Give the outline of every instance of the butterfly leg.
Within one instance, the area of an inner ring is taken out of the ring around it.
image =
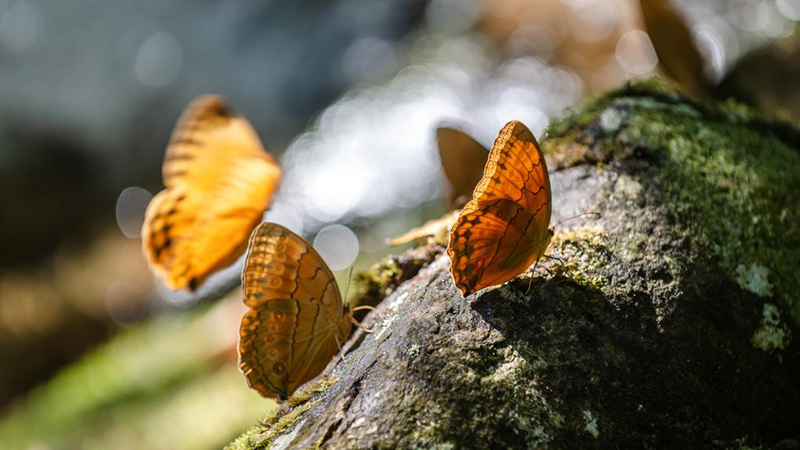
[[[537,265],[538,265],[538,259],[534,264],[534,266],[529,280],[529,284],[528,287],[526,291],[526,295],[528,294],[531,288],[533,279],[535,277]]]
[[[336,342],[339,349],[339,353],[341,356],[342,361],[346,363],[347,362],[346,359],[344,352],[342,352],[342,343],[339,341],[338,336],[334,336]]]
[[[359,322],[353,318],[351,317],[350,319],[353,324],[359,328],[361,328],[364,332],[369,334],[374,332],[376,330],[366,328]]]
[[[559,265],[560,263],[563,269],[564,265],[564,259],[550,255],[545,255],[547,254],[541,256],[549,260],[554,260],[559,262]]]

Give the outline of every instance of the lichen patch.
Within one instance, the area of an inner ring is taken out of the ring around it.
[[[772,294],[773,286],[769,281],[770,272],[768,268],[758,264],[754,264],[747,266],[743,264],[739,264],[736,271],[737,275],[736,280],[741,287],[762,297],[770,297]]]
[[[764,351],[769,352],[785,349],[789,344],[791,337],[791,333],[786,324],[781,322],[780,312],[777,306],[769,303],[765,303],[763,309],[763,318],[760,326],[754,333],[752,340],[754,346]]]

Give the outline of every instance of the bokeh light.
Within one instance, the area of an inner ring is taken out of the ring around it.
[[[796,21],[800,20],[800,3],[796,0],[777,0],[776,5],[781,14],[783,14],[785,18]]]
[[[142,83],[148,86],[155,87],[165,86],[175,80],[182,66],[183,54],[180,46],[173,36],[164,32],[156,32],[143,41],[136,54],[134,68],[137,79]]]
[[[616,47],[615,54],[617,61],[622,68],[629,73],[635,75],[643,75],[653,70],[658,62],[658,58],[654,48],[648,36],[645,32],[638,30],[631,30],[624,34],[619,40]]]
[[[0,52],[11,54],[23,53],[33,46],[37,39],[40,29],[40,23],[41,19],[37,8],[32,4],[25,0],[20,0],[11,3],[5,10],[4,7],[8,5],[0,4]]]
[[[550,118],[578,100],[584,91],[581,80],[567,68],[550,66],[540,58],[526,56],[509,60],[497,59],[479,39],[450,36],[429,36],[418,40],[410,51],[415,57],[390,80],[374,87],[356,91],[336,102],[321,113],[311,129],[292,142],[281,160],[285,173],[280,195],[274,204],[275,215],[302,225],[304,234],[311,234],[327,224],[377,218],[397,208],[409,209],[442,197],[444,193],[435,139],[435,128],[444,122],[456,120],[470,125],[478,138],[486,142],[492,142],[497,129],[511,119],[522,120],[538,134],[545,128]]]
[[[347,269],[355,260],[359,252],[359,241],[354,232],[347,227],[337,224],[327,226],[318,232],[313,242],[313,246],[331,269],[335,271]]]
[[[109,316],[116,324],[123,328],[128,328],[139,322],[145,315],[145,310],[142,304],[138,301],[144,294],[142,286],[133,282],[125,280],[116,280],[109,284],[107,291],[107,308]]]
[[[133,186],[125,189],[119,195],[116,205],[116,218],[118,226],[125,236],[131,238],[137,238],[141,236],[141,230],[144,220],[146,209],[153,196],[150,192],[140,187]]]

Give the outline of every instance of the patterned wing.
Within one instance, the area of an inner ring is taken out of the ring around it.
[[[465,296],[484,288],[504,283],[522,273],[544,253],[552,235],[548,228],[551,214],[551,193],[546,163],[533,134],[521,122],[511,121],[503,128],[492,149],[484,173],[473,194],[473,198],[462,211],[451,231],[448,253],[451,259],[451,273],[457,286]]]
[[[481,178],[489,151],[481,144],[469,135],[457,129],[446,127],[439,127],[437,131],[437,140],[439,155],[444,173],[450,185],[449,206],[454,207],[463,205],[461,198],[469,198],[475,186]]]
[[[162,275],[169,286],[175,290],[187,287],[193,291],[213,272],[234,262],[243,252],[252,229],[259,223],[279,182],[281,171],[272,157],[265,152],[256,134],[247,121],[230,110],[219,97],[205,96],[194,101],[179,120],[166,153],[163,168],[163,176],[166,188],[156,196],[148,207],[143,230],[143,249],[154,270]]]
[[[350,330],[350,316],[346,310],[333,274],[312,246],[296,234],[277,224],[263,223],[256,228],[251,238],[242,278],[244,301],[250,310],[243,317],[240,329],[240,368],[246,377],[250,386],[266,397],[283,398],[290,395],[301,385],[318,375],[337,352],[340,344],[347,338]]]

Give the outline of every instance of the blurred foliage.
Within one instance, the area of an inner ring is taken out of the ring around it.
[[[152,279],[146,264],[141,256],[140,242],[120,236],[118,229],[95,233],[90,246],[79,245],[63,246],[42,266],[36,267],[27,266],[3,271],[0,277],[0,360],[14,361],[13,369],[0,370],[0,405],[46,379],[60,367],[78,358],[120,326],[129,326],[146,317],[152,308]]]
[[[271,410],[275,405],[249,390],[235,364],[236,331],[243,306],[236,295],[215,305],[193,311],[164,314],[146,323],[120,333],[107,343],[100,346],[77,363],[62,370],[49,382],[33,390],[26,399],[13,407],[9,415],[0,424],[0,440],[4,448],[40,448],[191,449],[214,448],[222,445],[258,416]]]

